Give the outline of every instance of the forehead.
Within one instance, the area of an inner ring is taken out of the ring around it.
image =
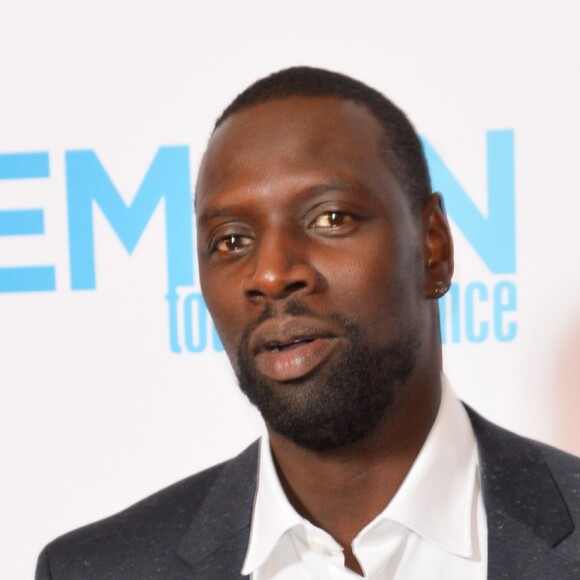
[[[334,97],[292,97],[284,100],[275,100],[252,106],[234,113],[221,124],[211,137],[200,168],[197,191],[198,202],[211,193],[227,189],[234,181],[238,186],[245,180],[249,181],[261,180],[286,174],[289,178],[297,173],[320,170],[333,171],[337,179],[380,178],[380,174],[389,173],[381,147],[385,140],[382,126],[372,113],[362,104]]]

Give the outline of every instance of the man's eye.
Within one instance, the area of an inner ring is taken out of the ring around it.
[[[213,246],[213,250],[218,252],[225,253],[234,252],[244,248],[250,244],[252,240],[249,237],[237,234],[230,234],[219,239]]]
[[[353,221],[353,217],[340,211],[330,211],[322,214],[315,219],[310,225],[311,228],[337,228]]]

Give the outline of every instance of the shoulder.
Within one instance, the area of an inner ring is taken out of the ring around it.
[[[175,555],[176,549],[195,517],[214,488],[221,480],[235,478],[242,480],[246,477],[250,478],[257,462],[257,443],[254,443],[238,456],[180,481],[142,500],[121,512],[63,535],[46,546],[38,560],[37,579],[84,578],[104,578],[104,568],[122,571],[133,564],[145,569]],[[138,574],[127,570],[120,578],[139,578]],[[64,572],[57,574],[52,573],[55,569]],[[251,487],[253,483],[248,480],[247,485]]]
[[[546,464],[554,480],[557,484],[564,499],[568,506],[575,521],[580,523],[580,458],[556,448],[539,442],[523,438],[525,443],[531,446],[537,450]]]
[[[546,463],[557,479],[562,479],[576,485],[577,491],[580,491],[580,458],[564,451],[540,442],[517,434],[499,426],[484,418],[472,409],[466,406],[470,418],[476,435],[480,449],[485,455],[484,460],[499,462],[507,459],[525,456],[531,460],[542,461]]]
[[[580,523],[580,458],[551,446],[516,434],[494,424],[479,415],[471,409],[467,408],[477,438],[481,461],[484,489],[505,499],[510,496],[523,506],[532,500],[538,506],[548,507],[548,497],[556,501],[556,494],[566,507],[568,514],[576,524],[576,529]]]
[[[480,457],[483,495],[487,514],[490,545],[500,554],[507,545],[511,546],[511,559],[516,562],[517,556],[514,546],[519,543],[521,551],[520,557],[531,556],[535,546],[534,558],[539,558],[542,552],[547,559],[558,556],[561,568],[577,573],[578,557],[580,553],[580,458],[542,443],[518,435],[491,423],[467,408],[477,439]],[[525,567],[526,563],[520,559],[518,564]],[[575,577],[562,574],[562,578]]]

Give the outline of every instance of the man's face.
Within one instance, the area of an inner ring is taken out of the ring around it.
[[[406,196],[388,168],[380,149],[383,134],[380,124],[363,105],[335,98],[293,98],[256,105],[231,115],[212,136],[200,170],[197,190],[198,248],[201,283],[205,299],[242,388],[261,411],[269,428],[304,446],[316,449],[333,449],[364,438],[387,415],[402,386],[412,377],[425,337],[424,324],[429,310],[424,296],[421,227]]]

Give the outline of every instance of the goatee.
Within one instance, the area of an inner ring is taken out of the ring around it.
[[[346,347],[338,361],[329,363],[305,377],[292,381],[279,383],[265,378],[258,373],[248,349],[249,335],[256,326],[266,320],[274,317],[274,313],[268,308],[255,324],[246,329],[238,346],[236,372],[240,388],[261,413],[266,423],[276,432],[303,447],[318,451],[326,451],[338,449],[360,441],[373,432],[392,405],[397,392],[406,382],[414,371],[419,344],[418,334],[407,336],[379,348],[370,345],[354,321],[338,313],[334,313],[325,317],[345,328]],[[298,303],[292,302],[286,305],[284,314],[305,315],[322,318]]]

